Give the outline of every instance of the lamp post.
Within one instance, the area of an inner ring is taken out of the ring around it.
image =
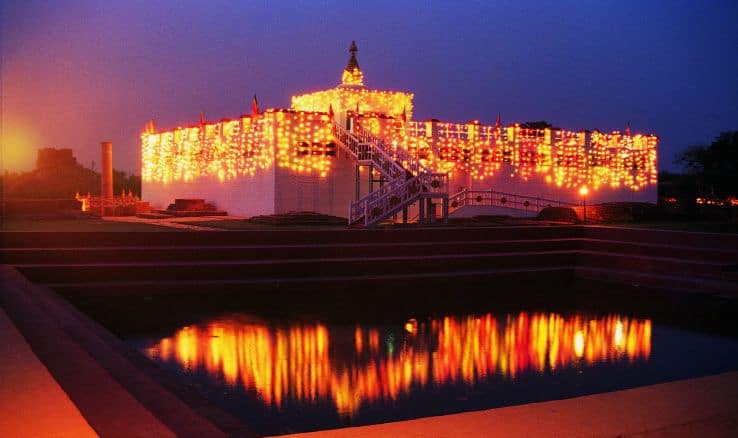
[[[582,198],[583,206],[583,223],[586,224],[586,197],[588,193],[588,189],[586,186],[582,186],[579,190],[579,193]]]

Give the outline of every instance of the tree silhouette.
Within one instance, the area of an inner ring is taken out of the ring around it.
[[[677,163],[681,165],[687,173],[695,176],[698,183],[698,190],[701,195],[721,197],[738,196],[738,131],[722,132],[709,146],[699,145],[692,146],[677,157]]]

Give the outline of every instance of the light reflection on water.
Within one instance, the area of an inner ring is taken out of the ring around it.
[[[305,404],[320,399],[330,400],[339,414],[353,416],[363,404],[386,400],[393,400],[418,388],[462,383],[470,386],[496,378],[511,380],[526,372],[544,373],[561,369],[605,363],[647,361],[651,353],[651,321],[620,316],[592,317],[522,312],[501,317],[489,313],[481,316],[446,317],[421,321],[409,320],[399,330],[383,331],[375,327],[358,326],[353,330],[332,329],[320,323],[282,326],[255,322],[242,316],[221,316],[200,324],[185,327],[145,348],[144,354],[157,361],[173,363],[191,372],[202,372],[231,386],[255,392],[266,406],[281,407],[287,400]]]

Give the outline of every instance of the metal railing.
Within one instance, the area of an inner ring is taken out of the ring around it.
[[[431,173],[431,170],[424,166],[418,157],[408,151],[403,147],[397,144],[391,144],[376,136],[360,125],[354,126],[354,132],[358,138],[365,142],[373,144],[376,148],[394,159],[395,163],[398,163],[404,170],[408,170],[414,175]]]
[[[377,189],[369,193],[358,200],[350,202],[350,224],[363,219],[366,226],[388,217],[425,194],[436,193],[446,193],[448,185],[448,178],[446,174],[436,173],[430,173],[405,179],[399,178],[389,181]]]
[[[413,202],[425,193],[446,193],[448,185],[448,174],[432,172],[419,159],[399,145],[387,143],[361,126],[355,126],[352,132],[347,131],[334,121],[332,129],[335,140],[359,162],[370,162],[388,180],[377,189],[355,201],[351,201],[349,207],[349,225],[361,221],[366,226],[372,225],[388,217]]]
[[[449,212],[451,213],[465,206],[490,206],[501,207],[525,211],[538,212],[547,207],[567,207],[576,206],[577,204],[556,200],[544,198],[490,190],[469,190],[465,189],[449,197]]]
[[[350,132],[340,126],[334,121],[332,129],[334,137],[340,143],[348,150],[357,161],[362,162],[370,162],[386,179],[390,180],[395,179],[405,174],[405,169],[389,154],[384,149],[377,147],[366,133],[358,132]]]

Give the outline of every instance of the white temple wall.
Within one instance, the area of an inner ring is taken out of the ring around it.
[[[226,181],[221,181],[217,178],[209,176],[185,182],[179,181],[166,183],[147,181],[142,182],[142,198],[152,204],[155,208],[166,209],[168,205],[174,202],[175,198],[190,198],[203,199],[207,202],[213,204],[220,210],[226,211],[229,215],[246,216],[273,214],[275,209],[275,172],[273,168],[258,171],[254,176],[242,176]]]
[[[534,175],[526,181],[518,175],[510,177],[512,166],[503,165],[495,175],[479,180],[473,180],[470,187],[474,190],[491,190],[573,203],[579,203],[583,200],[579,194],[579,190],[574,188],[563,188],[546,182],[542,177]],[[657,203],[657,184],[651,184],[640,190],[633,190],[625,188],[612,188],[608,186],[602,186],[596,189],[589,187],[589,192],[586,198],[587,204],[594,204],[610,202],[640,202]],[[456,193],[455,186],[451,185],[451,193]]]
[[[470,174],[467,172],[458,172],[458,171],[451,174],[448,179],[448,191],[449,195],[457,193],[465,189],[473,189],[473,181]]]
[[[330,169],[325,177],[314,174],[302,174],[293,172],[287,168],[276,168],[274,200],[276,214],[285,213],[293,211],[309,211],[341,217],[347,217],[349,208],[349,201],[355,198],[355,163],[344,151],[338,151],[336,157],[326,158],[332,161]]]

